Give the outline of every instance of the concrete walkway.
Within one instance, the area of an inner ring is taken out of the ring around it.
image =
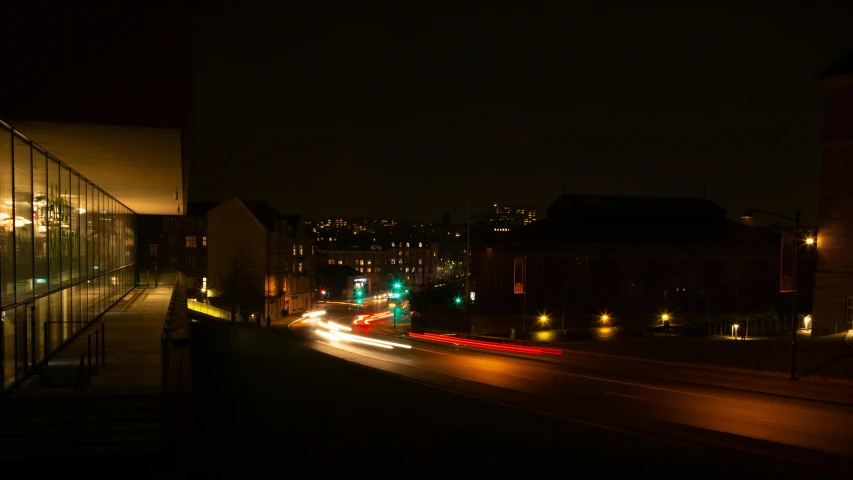
[[[136,287],[101,317],[105,341],[106,363],[99,366],[98,373],[92,376],[91,386],[86,389],[86,394],[133,393],[150,393],[162,391],[161,350],[161,335],[173,289],[172,284],[155,287]],[[67,371],[79,364],[81,353],[86,357],[88,346],[88,335],[101,327],[100,323],[96,322],[81,333],[50,360],[48,368],[57,367]],[[38,376],[32,376],[8,394],[12,397],[55,395],[67,395],[74,389],[66,387],[42,387]],[[91,364],[94,371],[94,357],[95,337],[93,333],[92,338],[93,359]]]

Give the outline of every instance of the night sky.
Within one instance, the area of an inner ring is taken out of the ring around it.
[[[805,225],[816,222],[821,128],[821,93],[816,75],[853,48],[853,2],[769,2],[773,10],[723,2],[653,8],[617,1],[582,8],[569,1],[562,9],[431,12],[344,6],[274,12],[242,3],[187,12],[173,9],[168,17],[144,10],[132,15],[101,10],[69,23],[80,9],[39,14],[39,26],[51,35],[34,36],[31,22],[13,22],[12,38],[30,38],[12,55],[18,74],[3,78],[3,85],[37,100],[22,102],[23,94],[0,106],[0,118],[63,119],[189,128],[192,157],[190,200],[223,200],[236,195],[269,201],[283,211],[313,215],[358,215],[439,221],[445,209],[461,221],[469,199],[477,212],[494,202],[532,204],[544,209],[566,186],[569,193],[700,197],[704,190],[736,219],[745,207],[788,212],[800,207]]]

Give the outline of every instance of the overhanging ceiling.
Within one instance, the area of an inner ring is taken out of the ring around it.
[[[183,214],[185,210],[183,203],[182,181],[181,130],[29,121],[8,121],[10,125],[137,213],[142,214]]]

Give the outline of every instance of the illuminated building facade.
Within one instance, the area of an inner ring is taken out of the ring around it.
[[[78,170],[59,159],[60,153],[53,149],[49,153],[39,141],[42,136],[29,137],[0,120],[0,309],[2,313],[2,340],[0,344],[0,384],[4,390],[15,385],[72,337],[107,310],[133,288],[136,258],[134,210],[95,183],[89,173]]]

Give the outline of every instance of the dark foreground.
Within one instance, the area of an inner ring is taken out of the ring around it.
[[[664,477],[690,475],[743,478],[830,478],[843,476],[821,471],[818,465],[784,464],[718,449],[714,450],[595,427],[496,404],[426,386],[325,355],[262,331],[224,324],[193,324],[192,339],[194,432],[172,461],[173,473],[223,473],[227,472],[324,475],[332,473],[364,473],[383,476],[439,474],[534,473],[564,476],[580,473],[605,474],[653,474]]]

